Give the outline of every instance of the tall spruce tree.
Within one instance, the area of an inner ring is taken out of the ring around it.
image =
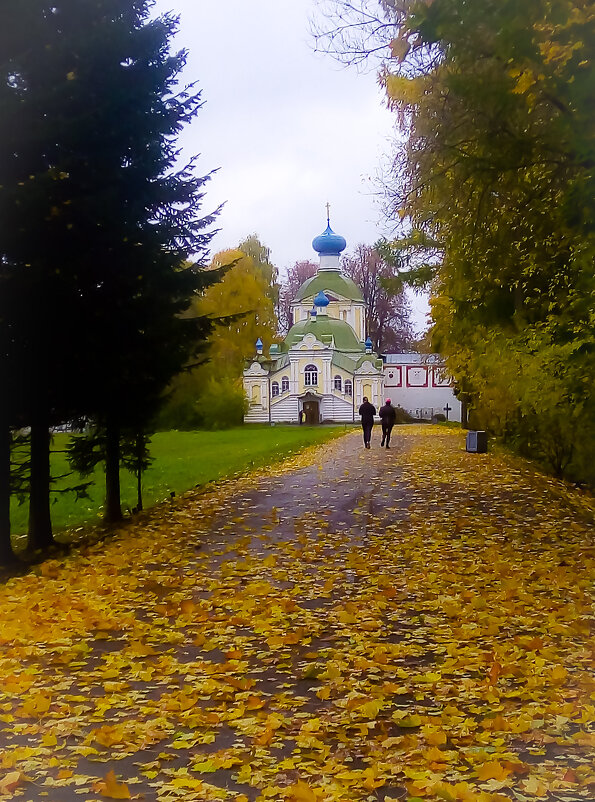
[[[121,432],[135,428],[157,407],[162,389],[187,358],[189,349],[209,332],[209,321],[181,315],[195,291],[213,280],[199,269],[211,235],[207,230],[213,216],[199,217],[205,177],[195,177],[193,162],[179,169],[176,136],[200,108],[200,95],[194,87],[176,88],[186,53],[171,54],[170,43],[178,21],[170,15],[150,19],[151,0],[26,0],[0,8],[0,323],[2,329],[3,385],[12,388],[11,404],[3,413],[3,427],[29,425],[32,433],[31,467],[30,546],[43,548],[52,542],[50,513],[49,427],[79,415],[91,416],[106,429],[107,518],[119,519],[119,445]],[[192,254],[199,258],[187,267]]]

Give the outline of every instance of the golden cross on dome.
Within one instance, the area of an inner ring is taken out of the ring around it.
[[[327,200],[326,206],[327,214],[327,224],[330,225],[330,204]]]

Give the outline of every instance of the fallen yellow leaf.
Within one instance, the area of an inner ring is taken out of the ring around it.
[[[492,779],[500,781],[505,780],[511,772],[510,768],[507,768],[497,761],[490,761],[481,765],[477,771],[478,778],[483,782]]]
[[[114,771],[112,769],[105,775],[104,780],[94,784],[93,789],[96,792],[107,798],[114,799],[130,799],[131,797],[128,787],[125,783],[119,783],[116,778]]]
[[[15,771],[7,774],[5,776],[0,778],[0,794],[11,794],[20,784],[22,776],[20,771]]]
[[[317,796],[310,786],[302,781],[298,781],[295,785],[290,786],[288,789],[288,798],[289,802],[317,802]]]

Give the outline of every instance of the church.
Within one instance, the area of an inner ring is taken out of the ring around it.
[[[327,229],[313,240],[312,246],[319,256],[319,267],[316,275],[303,283],[291,305],[293,323],[282,344],[272,344],[266,356],[260,339],[256,344],[256,352],[243,373],[244,388],[249,404],[244,422],[304,422],[310,424],[325,422],[359,422],[358,410],[365,396],[378,409],[389,396],[394,406],[400,405],[415,418],[429,418],[447,408],[446,418],[460,421],[460,402],[455,398],[438,355],[404,354],[378,355],[372,351],[372,343],[365,329],[365,302],[357,285],[340,271],[340,257],[347,240],[332,230],[327,216]]]

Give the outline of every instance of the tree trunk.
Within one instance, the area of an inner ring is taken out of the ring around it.
[[[120,495],[120,434],[118,425],[108,420],[106,427],[106,459],[105,463],[106,481],[106,494],[105,513],[104,520],[108,523],[116,523],[123,520]]]
[[[466,400],[462,399],[461,402],[461,427],[465,429],[469,429],[468,418],[468,409]]]
[[[145,442],[143,434],[137,433],[135,444],[136,449],[137,461],[137,511],[139,512],[143,510],[142,488],[143,463],[143,459],[145,448]]]
[[[139,512],[143,510],[142,487],[142,469],[139,467],[137,470],[137,511]]]
[[[28,532],[29,538],[29,548],[33,550],[45,550],[54,543],[52,531],[50,508],[50,487],[51,481],[50,458],[50,434],[47,422],[43,421],[37,421],[31,425],[31,436],[29,522]]]
[[[16,559],[12,548],[10,524],[10,497],[11,493],[10,478],[10,456],[11,434],[10,429],[3,421],[0,425],[0,563],[4,565],[12,563]]]

